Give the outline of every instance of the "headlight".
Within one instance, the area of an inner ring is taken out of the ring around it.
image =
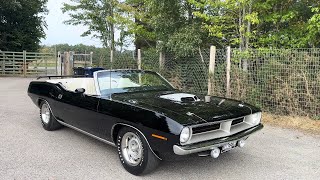
[[[250,114],[252,115],[245,116],[245,120],[244,121],[251,124],[256,125],[260,123],[261,119],[261,112],[257,112],[259,113]]]
[[[191,133],[190,128],[186,127],[184,127],[181,132],[180,137],[180,142],[183,143],[187,142],[189,139],[191,135]]]

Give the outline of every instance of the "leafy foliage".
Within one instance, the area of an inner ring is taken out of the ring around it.
[[[71,19],[65,23],[74,25],[83,24],[89,27],[89,30],[82,35],[97,35],[104,43],[106,47],[111,46],[107,42],[113,33],[110,28],[113,24],[120,33],[120,37],[116,45],[121,47],[128,43],[127,39],[134,39],[137,48],[153,48],[173,54],[177,57],[193,56],[198,54],[202,48],[211,45],[222,47],[229,45],[236,47],[243,51],[249,48],[263,48],[267,47],[280,48],[296,48],[319,47],[320,13],[320,2],[316,0],[228,0],[165,0],[161,1],[157,0],[113,0],[109,1],[105,0],[72,0],[74,4],[65,4],[63,10],[71,15]]]
[[[127,35],[134,35],[134,37],[147,42],[152,41],[157,43],[147,43],[146,48],[155,47],[156,44],[158,50],[170,52],[179,57],[189,56],[198,53],[197,49],[208,46],[209,38],[208,33],[201,28],[201,19],[193,16],[192,12],[196,9],[188,1],[182,0],[167,0],[163,1],[153,0],[128,0],[118,5],[123,12],[120,21],[116,20],[117,21],[127,28]]]
[[[195,16],[203,19],[203,28],[207,29],[212,37],[217,39],[220,44],[226,45],[239,46],[241,49],[250,47],[255,48],[265,47],[282,48],[294,48],[315,47],[320,45],[315,39],[319,38],[319,8],[320,2],[317,0],[307,0],[303,1],[297,0],[227,0],[223,1],[201,0],[189,0],[193,5],[200,9],[204,7],[205,11],[197,10],[193,12]]]
[[[64,13],[69,13],[70,19],[64,22],[69,25],[78,25],[80,24],[88,27],[88,30],[83,33],[82,36],[92,36],[100,39],[105,47],[110,47],[114,46],[114,23],[112,19],[116,1],[112,0],[71,0],[71,4],[64,3],[64,7],[62,9]]]
[[[8,50],[13,51],[20,51],[24,50],[33,51],[38,51],[40,39],[45,37],[44,29],[46,26],[43,15],[47,13],[46,5],[47,0],[16,0],[14,1],[1,1],[0,8],[0,50],[4,51]]]

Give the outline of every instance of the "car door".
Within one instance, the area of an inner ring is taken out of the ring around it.
[[[81,93],[80,94],[75,92],[67,92],[64,97],[63,97],[66,102],[65,109],[65,113],[64,117],[66,122],[67,123],[75,127],[94,135],[98,135],[99,133],[97,129],[98,126],[99,128],[99,121],[97,121],[97,108],[99,101],[99,96],[92,95],[88,95]]]

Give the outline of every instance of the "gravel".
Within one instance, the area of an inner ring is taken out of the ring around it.
[[[184,160],[163,162],[153,173],[140,177],[134,176],[125,171],[119,161],[115,148],[68,128],[50,132],[43,129],[40,122],[38,109],[27,95],[27,86],[32,79],[22,78],[0,78],[0,179],[124,179],[221,179],[318,179],[320,175],[320,136],[305,134],[297,131],[268,126],[249,138],[244,148],[237,148],[214,159],[207,157],[193,157]]]

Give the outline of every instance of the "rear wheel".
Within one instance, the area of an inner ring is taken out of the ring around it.
[[[140,175],[149,173],[157,167],[160,161],[153,153],[150,148],[145,139],[137,130],[127,127],[123,127],[119,132],[117,136],[117,144],[119,157],[122,164],[125,169],[130,173],[134,175]]]
[[[40,117],[42,125],[45,130],[52,131],[61,128],[62,126],[53,116],[49,105],[46,101],[42,101],[40,104]]]

